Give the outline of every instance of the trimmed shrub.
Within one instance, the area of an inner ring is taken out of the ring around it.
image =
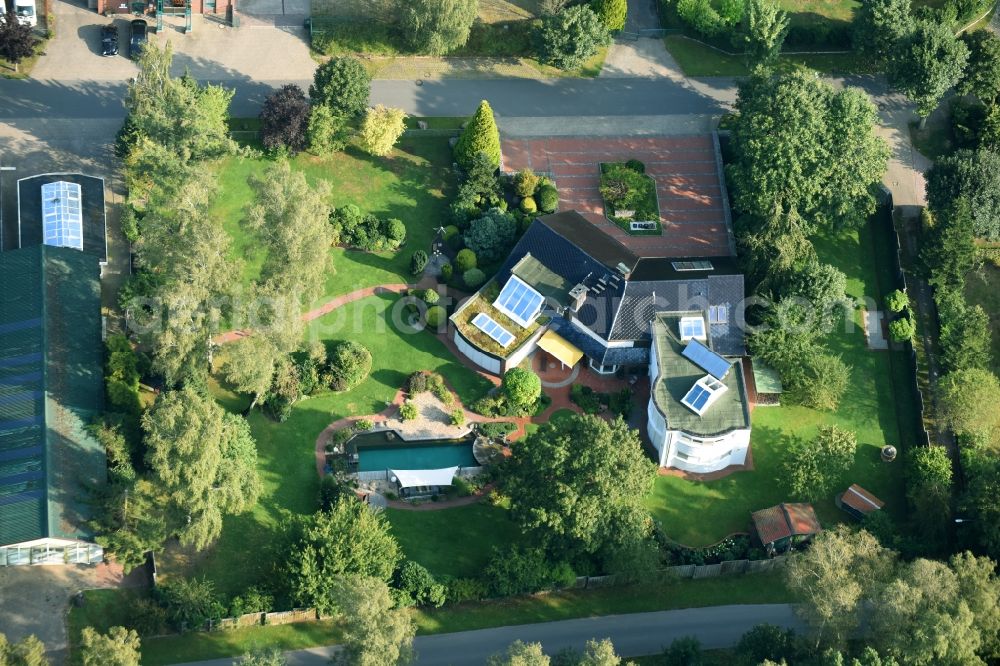
[[[513,183],[514,193],[520,197],[529,197],[534,194],[539,184],[539,177],[529,168],[524,168],[516,173],[513,178]]]
[[[552,213],[557,210],[559,198],[558,193],[555,187],[551,185],[545,185],[539,188],[537,199],[538,206],[544,213]]]
[[[487,156],[491,165],[495,168],[499,166],[501,157],[500,136],[491,107],[486,100],[482,100],[479,106],[460,136],[455,146],[455,159],[461,166],[468,168],[472,165],[476,156],[482,153]]]
[[[527,214],[532,214],[536,213],[538,209],[535,200],[529,196],[522,199],[519,206],[521,211]]]
[[[477,256],[473,250],[466,248],[458,252],[455,259],[455,269],[462,273],[472,269],[477,268]]]
[[[627,14],[627,0],[592,0],[590,7],[609,31],[621,31],[624,27]]]
[[[433,289],[428,288],[428,289],[422,291],[419,295],[424,302],[429,305],[433,305],[438,303],[440,299],[439,293]]]
[[[435,305],[428,308],[425,315],[425,322],[428,327],[436,330],[440,328],[443,323],[447,320],[447,312],[441,305]]]
[[[428,570],[418,563],[411,560],[405,562],[396,573],[393,582],[397,601],[399,606],[429,606],[439,607],[443,605],[446,599],[447,590],[445,586],[437,582]]]
[[[454,225],[449,225],[444,227],[444,231],[442,235],[442,239],[447,242],[459,234],[459,228]]]
[[[913,320],[905,317],[891,321],[888,328],[891,340],[901,343],[912,339],[915,334],[916,330],[915,324]]]
[[[639,160],[635,159],[630,159],[625,162],[625,166],[629,169],[641,174],[645,174],[645,166],[643,162]]]
[[[415,420],[419,415],[419,411],[417,407],[414,403],[407,401],[402,404],[399,409],[399,413],[401,421],[406,421]]]
[[[361,419],[356,421],[353,426],[355,431],[370,431],[374,426],[372,420],[368,419]]]
[[[454,269],[452,264],[448,263],[441,266],[441,277],[444,282],[449,282],[452,278],[454,273]]]
[[[426,391],[427,387],[428,375],[421,371],[417,371],[409,375],[404,386],[405,390],[412,395]]]
[[[451,425],[459,427],[463,426],[465,423],[465,415],[464,410],[460,409],[454,409],[450,414],[450,421]]]
[[[428,262],[428,256],[426,252],[422,250],[416,250],[411,257],[410,270],[412,275],[417,275],[423,272]]]
[[[344,391],[355,387],[367,378],[371,371],[372,365],[372,356],[370,351],[362,345],[354,341],[345,341],[336,345],[329,355],[328,362],[331,379],[331,389],[335,391]]]
[[[476,289],[484,283],[486,277],[482,270],[476,268],[463,272],[463,281],[466,287],[470,289]]]
[[[506,398],[516,405],[524,407],[534,405],[541,396],[541,381],[538,375],[529,370],[515,367],[505,373],[502,380],[502,389]]]
[[[348,204],[331,211],[330,222],[333,228],[335,242],[367,251],[374,252],[398,249],[406,237],[406,227],[399,219],[381,219],[371,213],[363,213],[357,205]]]
[[[909,299],[907,294],[897,289],[890,293],[886,297],[886,305],[892,313],[900,313],[909,306]]]

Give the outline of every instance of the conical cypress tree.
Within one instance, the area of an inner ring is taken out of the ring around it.
[[[482,100],[476,112],[462,133],[455,147],[455,159],[461,165],[466,167],[470,165],[476,154],[484,152],[495,166],[499,166],[501,155],[500,139],[498,130],[491,107],[487,101]]]

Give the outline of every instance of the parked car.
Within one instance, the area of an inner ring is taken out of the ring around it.
[[[118,55],[119,50],[118,43],[118,28],[112,23],[101,28],[101,40],[102,56],[108,57]]]
[[[130,30],[129,57],[133,59],[137,58],[140,53],[142,48],[147,42],[147,38],[148,24],[143,19],[136,19],[131,21]]]

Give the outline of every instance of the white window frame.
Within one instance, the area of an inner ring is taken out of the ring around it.
[[[701,341],[707,340],[707,327],[703,317],[699,316],[695,317],[681,317],[678,327],[681,341],[687,341],[693,339]],[[684,330],[686,325],[694,324],[697,322],[699,326],[700,334],[690,335],[685,335]]]
[[[709,324],[724,324],[728,323],[728,305],[716,305],[709,307]]]
[[[588,359],[588,364],[591,370],[598,374],[603,375],[612,375],[617,372],[618,366],[616,365],[607,366],[602,364],[596,365],[595,364],[593,359]],[[610,370],[606,370],[604,369],[610,367]]]

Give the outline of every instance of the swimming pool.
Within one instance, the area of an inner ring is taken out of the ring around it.
[[[458,440],[434,440],[415,442],[408,442],[400,440],[388,441],[384,432],[359,434],[352,439],[350,444],[356,447],[358,458],[358,471],[362,472],[392,469],[437,469],[455,466],[464,467],[479,466],[473,454],[473,439],[469,438]]]

